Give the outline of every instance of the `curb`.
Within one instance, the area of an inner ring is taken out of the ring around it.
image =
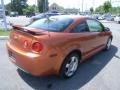
[[[0,40],[6,40],[10,37],[7,36],[0,36]]]

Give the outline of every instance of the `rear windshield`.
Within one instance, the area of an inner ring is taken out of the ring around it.
[[[28,27],[34,28],[41,29],[48,31],[55,32],[59,32],[64,31],[65,27],[66,29],[68,25],[69,27],[70,23],[71,25],[72,19],[68,18],[56,18],[50,17],[52,18],[46,18],[38,20],[34,22],[27,26]]]

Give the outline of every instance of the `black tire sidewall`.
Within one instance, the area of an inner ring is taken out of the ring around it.
[[[107,45],[110,39],[112,43],[112,38],[109,38],[107,41],[106,47],[105,50],[109,50],[111,46],[112,45],[110,45],[109,49]]]
[[[80,58],[78,54],[76,53],[72,53],[68,55],[63,62],[63,63],[60,70],[60,77],[63,78],[69,78],[73,76],[74,76],[74,75],[76,72],[78,68],[79,64],[79,60]],[[66,76],[65,71],[65,67],[66,65],[69,61],[71,57],[72,57],[75,56],[78,58],[78,65],[76,70],[73,75],[69,76]]]

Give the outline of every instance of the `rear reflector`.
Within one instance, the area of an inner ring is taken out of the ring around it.
[[[32,49],[32,50],[36,52],[40,52],[43,48],[43,45],[41,43],[37,42],[35,42],[34,44],[33,42]]]

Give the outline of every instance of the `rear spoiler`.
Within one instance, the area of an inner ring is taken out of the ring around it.
[[[25,28],[19,25],[12,25],[13,30],[20,32],[23,32],[28,33],[34,35],[45,35],[45,33],[41,32],[39,32],[32,30],[25,29]]]

